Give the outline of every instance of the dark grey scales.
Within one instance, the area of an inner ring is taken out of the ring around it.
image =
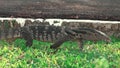
[[[110,38],[104,33],[100,31],[94,29],[86,28],[72,28],[60,26],[56,26],[50,25],[47,23],[46,24],[42,23],[37,26],[38,25],[31,25],[20,27],[20,25],[18,24],[13,23],[15,22],[15,21],[11,24],[13,25],[9,25],[10,21],[9,23],[9,21],[7,22],[4,23],[4,21],[0,26],[0,40],[8,40],[9,38],[10,42],[12,38],[13,40],[17,38],[24,38],[26,41],[26,45],[28,46],[32,46],[33,39],[42,41],[53,42],[53,43],[50,48],[55,49],[59,47],[60,45],[66,41],[73,40],[77,40],[80,46],[80,49],[84,48],[83,47],[83,41],[86,40],[96,41],[101,40],[108,42],[110,42]],[[8,25],[6,25],[7,23]],[[4,27],[5,26],[7,27]]]
[[[23,38],[27,41],[26,45],[31,46],[32,46],[32,40],[34,39],[42,41],[54,42],[50,47],[50,48],[55,49],[57,48],[63,43],[70,40],[77,40],[80,48],[81,50],[83,47],[83,42],[84,40],[97,41],[102,40],[106,42],[110,42],[111,40],[106,34],[102,32],[95,29],[85,28],[76,28],[72,29],[67,27],[53,26],[49,26],[41,25],[43,26],[38,25],[40,26],[32,26],[22,27],[22,33],[21,33]]]

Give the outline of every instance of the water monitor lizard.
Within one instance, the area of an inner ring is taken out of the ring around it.
[[[71,28],[67,27],[53,26],[49,26],[41,25],[43,26],[38,25],[40,26],[34,26],[24,27],[20,28],[22,29],[21,33],[23,38],[26,40],[27,40],[26,45],[31,46],[32,44],[32,40],[34,39],[43,41],[47,41],[54,42],[50,47],[50,48],[55,49],[57,48],[63,43],[70,40],[77,40],[81,50],[83,47],[83,42],[84,40],[97,41],[101,40],[104,41],[109,42],[111,41],[109,37],[104,33],[95,29],[85,28]]]

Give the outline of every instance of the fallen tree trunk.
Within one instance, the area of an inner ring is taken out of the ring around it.
[[[26,18],[54,18],[71,19],[88,19],[105,20],[120,20],[120,12],[119,14],[120,10],[120,1],[118,0],[113,0],[115,1],[109,0],[11,0],[13,1],[9,0],[0,0],[0,17],[10,17],[10,16]]]

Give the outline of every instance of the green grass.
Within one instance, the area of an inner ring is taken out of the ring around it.
[[[0,68],[119,68],[120,66],[120,40],[118,39],[113,38],[111,43],[109,44],[105,44],[105,43],[100,41],[96,43],[93,43],[89,41],[85,42],[84,48],[82,52],[81,50],[80,52],[79,47],[77,44],[77,42],[71,42],[71,41],[64,43],[57,51],[49,48],[51,43],[40,42],[35,40],[34,39],[34,43],[32,47],[26,47],[25,45],[25,41],[21,39],[17,39],[17,40],[10,44],[4,41],[0,41]]]

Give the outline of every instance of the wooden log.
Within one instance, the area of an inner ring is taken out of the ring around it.
[[[16,17],[31,18],[62,18],[71,19],[69,18],[76,19],[89,19],[106,20],[120,20],[120,12],[119,14],[120,10],[120,1],[118,0],[0,0],[0,17],[8,17],[12,16]]]

